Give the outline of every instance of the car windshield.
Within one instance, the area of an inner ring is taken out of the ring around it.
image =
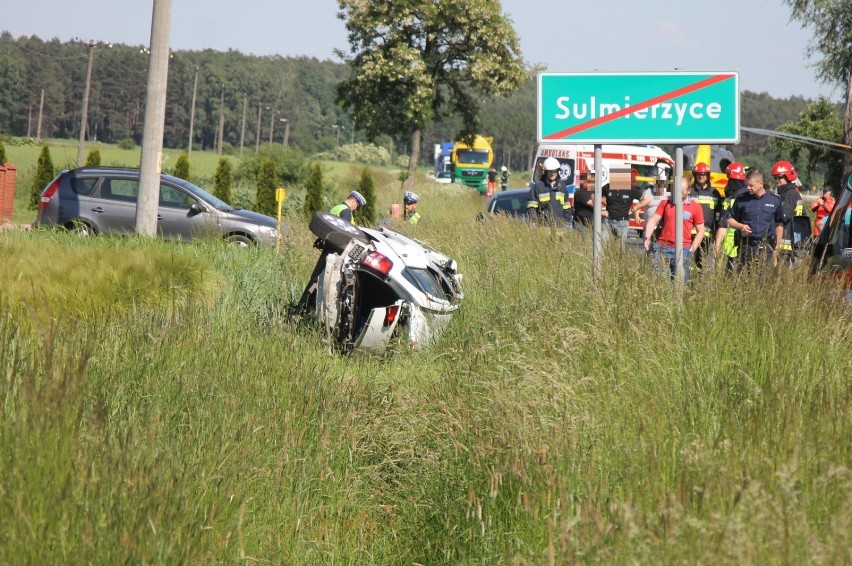
[[[527,202],[526,195],[519,197],[513,197],[495,198],[492,202],[491,211],[495,213],[502,212],[516,215],[525,212]]]
[[[187,190],[197,197],[216,209],[225,212],[232,212],[235,210],[230,205],[201,188],[180,178],[172,177],[171,180],[176,184]]]

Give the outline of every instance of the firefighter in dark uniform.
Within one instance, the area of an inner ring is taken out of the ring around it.
[[[693,183],[690,189],[690,197],[700,204],[704,215],[705,233],[709,235],[715,233],[716,212],[721,196],[717,190],[710,184],[710,167],[702,162],[697,162],[693,169]],[[701,271],[707,266],[711,242],[711,237],[705,237],[696,252],[694,259],[697,270]],[[697,232],[693,228],[693,238]]]
[[[753,168],[746,176],[747,193],[736,199],[731,210],[731,214],[727,221],[728,226],[738,231],[739,239],[737,243],[738,247],[739,269],[753,265],[757,266],[762,260],[766,264],[777,265],[776,244],[781,241],[785,217],[780,197],[767,191],[764,185],[763,173]]]
[[[570,226],[573,219],[573,212],[566,187],[559,175],[560,163],[556,158],[548,157],[543,164],[544,171],[541,177],[531,188],[528,194],[527,212],[531,222],[542,221],[555,225]]]
[[[790,265],[795,260],[792,242],[793,217],[804,215],[804,204],[797,185],[793,182],[799,178],[791,163],[784,161],[778,161],[772,168],[771,173],[776,183],[776,188],[778,195],[781,199],[785,214],[785,222],[783,234],[779,247],[779,252],[785,264]]]
[[[726,267],[729,271],[733,270],[738,251],[735,241],[737,231],[727,226],[727,221],[731,214],[731,210],[736,199],[747,193],[745,178],[746,174],[745,168],[741,163],[733,162],[727,168],[725,172],[728,177],[724,198],[720,200],[717,210],[717,227],[714,245],[714,257],[725,257]]]

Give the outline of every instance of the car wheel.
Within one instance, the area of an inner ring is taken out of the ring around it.
[[[87,237],[94,236],[96,233],[93,227],[87,223],[82,221],[76,221],[66,226],[69,232],[70,232],[81,237]]]
[[[233,245],[239,247],[250,247],[255,244],[251,239],[247,237],[242,235],[235,234],[229,236],[224,239],[229,245]]]
[[[365,243],[369,242],[365,233],[360,229],[349,222],[329,213],[320,211],[315,212],[309,224],[309,228],[313,234],[322,240],[326,239],[331,232],[342,232]]]

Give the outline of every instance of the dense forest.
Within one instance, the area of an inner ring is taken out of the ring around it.
[[[334,149],[335,145],[364,140],[356,125],[336,104],[336,86],[348,72],[344,64],[304,57],[254,56],[231,50],[225,52],[205,51],[173,51],[170,59],[164,146],[187,147],[194,90],[196,103],[193,130],[193,148],[212,149],[217,146],[220,112],[224,118],[223,151],[227,153],[269,142],[292,144],[308,154]],[[5,31],[0,36],[0,135],[37,137],[40,128],[40,137],[79,138],[89,48],[85,42],[45,41],[35,36],[15,38]],[[141,143],[148,58],[145,47],[120,44],[95,44],[87,119],[87,139],[112,143],[128,140]],[[527,169],[535,147],[535,81],[531,78],[521,90],[506,98],[482,104],[482,134],[494,136],[497,161],[516,169]],[[741,125],[772,130],[785,122],[794,121],[809,101],[801,97],[775,99],[767,94],[744,91],[741,98]],[[733,150],[736,156],[760,163],[773,159],[766,138],[743,133],[741,144]],[[430,161],[432,143],[453,138],[459,124],[450,120],[430,126],[425,132],[421,164]],[[376,140],[396,151],[406,153],[406,140]]]

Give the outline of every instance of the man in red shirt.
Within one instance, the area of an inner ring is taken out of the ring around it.
[[[653,249],[654,262],[658,265],[667,264],[673,279],[676,269],[675,255],[676,239],[676,206],[672,198],[662,201],[646,225],[644,232],[644,246],[646,251],[651,251],[651,238],[657,226],[661,222],[661,230]],[[683,256],[684,280],[688,282],[691,258],[701,243],[705,231],[703,210],[701,204],[689,197],[689,181],[685,178],[681,178],[681,192],[683,204]],[[691,235],[694,228],[696,232],[695,236]]]
[[[816,216],[815,222],[813,228],[813,236],[817,238],[826,220],[830,214],[835,204],[835,200],[829,187],[823,187],[823,196],[817,199],[810,209],[815,212]]]

